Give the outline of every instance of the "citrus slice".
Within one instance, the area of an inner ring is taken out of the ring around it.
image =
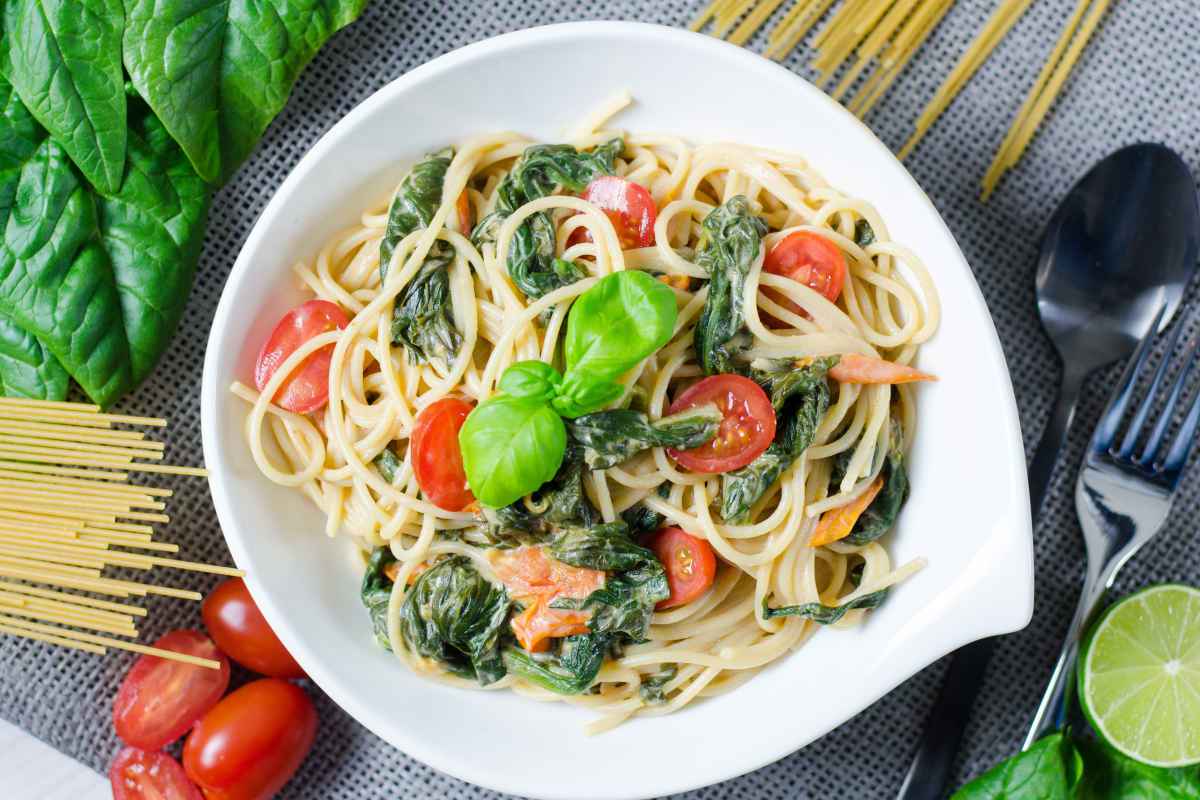
[[[1082,709],[1098,735],[1122,753],[1141,762],[1159,767],[1177,767],[1200,763],[1200,590],[1180,585],[1163,585],[1147,588],[1111,605],[1096,623],[1084,643],[1079,664],[1079,696]]]

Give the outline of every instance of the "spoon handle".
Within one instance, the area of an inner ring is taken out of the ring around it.
[[[920,745],[896,800],[941,800],[947,796],[946,788],[973,705],[982,685],[985,672],[993,652],[995,639],[991,638],[965,645],[953,655],[940,691],[928,718]],[[1031,515],[1036,521],[1054,471],[1058,455],[1066,439],[1086,373],[1066,365],[1054,412],[1041,437],[1028,470]]]

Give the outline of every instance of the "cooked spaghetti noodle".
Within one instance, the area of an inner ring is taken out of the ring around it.
[[[582,153],[624,135],[611,173],[647,189],[657,208],[652,245],[628,248],[602,208],[561,188],[495,219],[505,180],[533,142],[513,132],[476,137],[455,145],[430,222],[398,239],[381,278],[380,243],[388,237],[388,197],[295,270],[311,293],[346,310],[349,324],[311,337],[278,364],[258,391],[237,382],[231,390],[250,404],[245,428],[253,459],[269,480],[301,490],[324,512],[328,535],[348,534],[365,555],[385,547],[391,583],[378,632],[400,659],[419,672],[465,686],[480,685],[415,652],[400,618],[405,600],[430,567],[456,557],[493,585],[499,585],[498,561],[524,549],[496,532],[505,525],[495,509],[444,510],[421,492],[410,438],[422,410],[449,396],[479,403],[496,396],[505,369],[520,361],[563,362],[562,339],[573,303],[605,276],[625,270],[647,271],[672,287],[678,311],[670,341],[620,376],[620,396],[608,406],[641,409],[649,420],[661,420],[680,393],[705,375],[693,343],[710,294],[709,273],[701,264],[705,219],[740,196],[767,231],[744,278],[738,370],[803,369],[820,360],[837,365],[818,382],[831,393],[807,448],[741,512],[737,524],[721,516],[725,475],[686,471],[664,447],[650,447],[611,467],[582,470],[583,503],[604,523],[619,523],[636,509],[707,542],[720,561],[710,588],[692,601],[654,613],[643,641],[607,639],[604,663],[575,693],[562,694],[514,669],[487,684],[544,699],[563,699],[600,712],[592,730],[602,730],[636,714],[660,714],[732,688],[802,644],[822,622],[856,626],[896,583],[920,569],[922,560],[895,566],[879,540],[853,544],[854,519],[886,481],[895,508],[883,526],[889,528],[905,492],[900,464],[915,431],[914,386],[902,382],[923,376],[910,366],[939,323],[938,295],[920,258],[893,240],[873,207],[828,185],[802,156],[733,143],[693,146],[676,136],[616,133],[605,126],[631,99],[624,94],[584,121],[569,142]],[[418,359],[393,337],[394,308],[434,253],[444,254],[455,344],[444,357]],[[801,282],[763,270],[764,255],[797,232],[833,244],[849,266],[835,302]],[[584,273],[535,298],[521,291],[508,272],[522,225],[542,212],[553,222],[555,256]],[[313,354],[329,350],[328,403],[318,413],[296,413],[271,402]],[[545,501],[531,494],[513,505],[525,517],[546,513]],[[554,660],[562,640],[531,658],[564,673]],[[472,236],[470,221],[496,219],[491,237]],[[848,366],[853,363],[887,370],[862,380]],[[505,625],[506,648],[517,650]]]

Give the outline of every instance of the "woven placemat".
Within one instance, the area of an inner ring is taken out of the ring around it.
[[[1200,167],[1200,35],[1200,5],[1194,0],[1126,0],[1114,4],[1038,137],[988,205],[978,203],[978,182],[1075,0],[1038,0],[907,163],[944,216],[976,274],[1000,334],[1014,383],[1029,452],[1037,441],[1052,401],[1060,366],[1035,317],[1033,287],[1034,259],[1041,228],[1059,198],[1091,164],[1119,146],[1149,139],[1178,149],[1195,171]],[[171,418],[168,457],[179,463],[201,463],[199,388],[205,342],[220,292],[242,242],[273,191],[317,138],[356,104],[397,76],[445,52],[499,33],[548,23],[588,19],[625,19],[685,26],[702,1],[505,0],[490,3],[373,0],[362,19],[333,39],[303,75],[284,114],[272,125],[258,151],[215,200],[199,276],[178,335],[153,376],[121,409]],[[1002,640],[968,730],[955,776],[961,782],[1017,748],[1047,678],[1080,585],[1083,551],[1068,487],[1073,470],[1060,468],[1036,533],[1038,589],[1034,621],[1025,631]],[[849,722],[809,747],[755,773],[686,795],[693,798],[887,798],[898,789],[945,667],[941,662],[913,678]],[[112,697],[130,659],[120,653],[100,658],[0,636],[0,715],[101,772],[119,747],[110,722]],[[281,797],[362,800],[377,798],[496,798],[495,794],[443,775],[387,746],[314,690],[322,723],[315,749]],[[866,121],[891,147],[902,145],[919,110],[995,6],[994,0],[960,0],[892,91]],[[1195,472],[1175,506],[1168,529],[1125,569],[1119,587],[1122,592],[1155,580],[1200,583],[1200,555],[1191,526],[1200,498],[1200,472]],[[171,539],[183,543],[185,558],[229,562],[203,480],[173,480]],[[1093,375],[1063,464],[1075,464],[1116,372]],[[200,624],[195,606],[153,598],[150,637],[174,627]],[[810,78],[803,50],[786,63]],[[205,592],[214,582],[199,576],[190,585]]]

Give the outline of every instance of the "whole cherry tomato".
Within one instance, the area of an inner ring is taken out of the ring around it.
[[[287,678],[303,678],[305,673],[276,636],[257,607],[242,578],[230,578],[217,586],[205,599],[202,605],[202,615],[205,626],[219,647],[235,661],[250,670],[270,677]]]

